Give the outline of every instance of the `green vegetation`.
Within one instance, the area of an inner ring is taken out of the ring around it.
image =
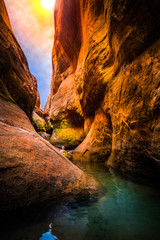
[[[51,138],[50,141],[52,144],[58,147],[60,147],[63,145],[67,147],[76,146],[80,144],[83,141],[84,137],[84,132],[82,127],[75,127],[66,119],[61,120],[63,121],[55,121],[53,124],[53,133]]]

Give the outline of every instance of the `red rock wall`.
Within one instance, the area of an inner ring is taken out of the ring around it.
[[[159,123],[159,64],[160,60],[159,49],[160,44],[159,40],[160,36],[160,3],[158,0],[140,1],[127,0],[121,1],[100,0],[96,1],[86,0],[72,1],[72,5],[69,1],[57,1],[55,12],[55,40],[53,50],[53,75],[51,85],[51,102],[50,117],[56,121],[63,112],[63,118],[69,119],[66,113],[70,109],[79,114],[79,116],[85,121],[83,126],[86,137],[82,144],[75,151],[74,158],[94,161],[105,160],[106,164],[125,172],[149,175],[158,168],[160,156],[159,147],[160,143],[158,135]],[[77,36],[73,34],[75,27],[76,26]],[[64,15],[64,5],[68,15]],[[75,15],[75,9],[80,12]],[[71,90],[67,91],[69,85]]]
[[[36,98],[37,84],[36,80],[29,70],[28,65],[26,58],[15,37],[12,31],[9,20],[3,0],[1,0],[0,3],[0,42],[1,40],[0,49],[0,95],[3,99],[7,99],[11,100],[17,104],[26,112],[30,118],[35,104]]]
[[[7,25],[11,30],[11,27],[8,15],[4,2],[5,1],[0,1],[0,14]]]

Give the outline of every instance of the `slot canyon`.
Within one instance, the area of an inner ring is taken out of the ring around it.
[[[92,173],[87,173],[79,164],[90,166],[103,166],[115,176],[148,186],[152,189],[156,188],[159,195],[160,169],[160,13],[160,0],[154,0],[117,0],[56,0],[54,8],[54,35],[52,53],[52,73],[50,87],[50,93],[47,97],[44,111],[41,105],[41,95],[38,90],[37,85],[38,80],[34,77],[30,71],[26,57],[14,35],[5,4],[5,0],[0,0],[0,212],[4,214],[11,211],[45,203],[51,201],[55,207],[60,202],[85,199],[95,201],[103,195],[104,187]],[[114,237],[113,240],[132,240],[141,238]],[[67,151],[65,155],[60,152],[62,145]],[[103,237],[95,237],[91,239],[101,240]],[[92,235],[85,238],[76,238],[90,240]]]

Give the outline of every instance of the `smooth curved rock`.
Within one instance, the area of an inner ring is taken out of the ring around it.
[[[1,111],[0,120],[0,197],[0,211],[12,210],[14,208],[26,206],[34,203],[43,202],[47,200],[58,201],[62,200],[67,196],[80,194],[85,188],[89,196],[97,192],[99,185],[95,180],[87,175],[58,152],[52,145],[37,134],[34,129],[25,113],[15,104],[0,99],[0,107]]]

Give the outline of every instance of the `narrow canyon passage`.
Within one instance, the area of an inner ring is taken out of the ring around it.
[[[18,1],[8,0],[0,0],[0,234],[3,239],[11,240],[38,240],[53,239],[55,234],[59,239],[96,240],[106,239],[117,240],[159,240],[160,203],[160,76],[160,0],[127,0],[123,1],[111,0],[66,0],[27,0]]]

